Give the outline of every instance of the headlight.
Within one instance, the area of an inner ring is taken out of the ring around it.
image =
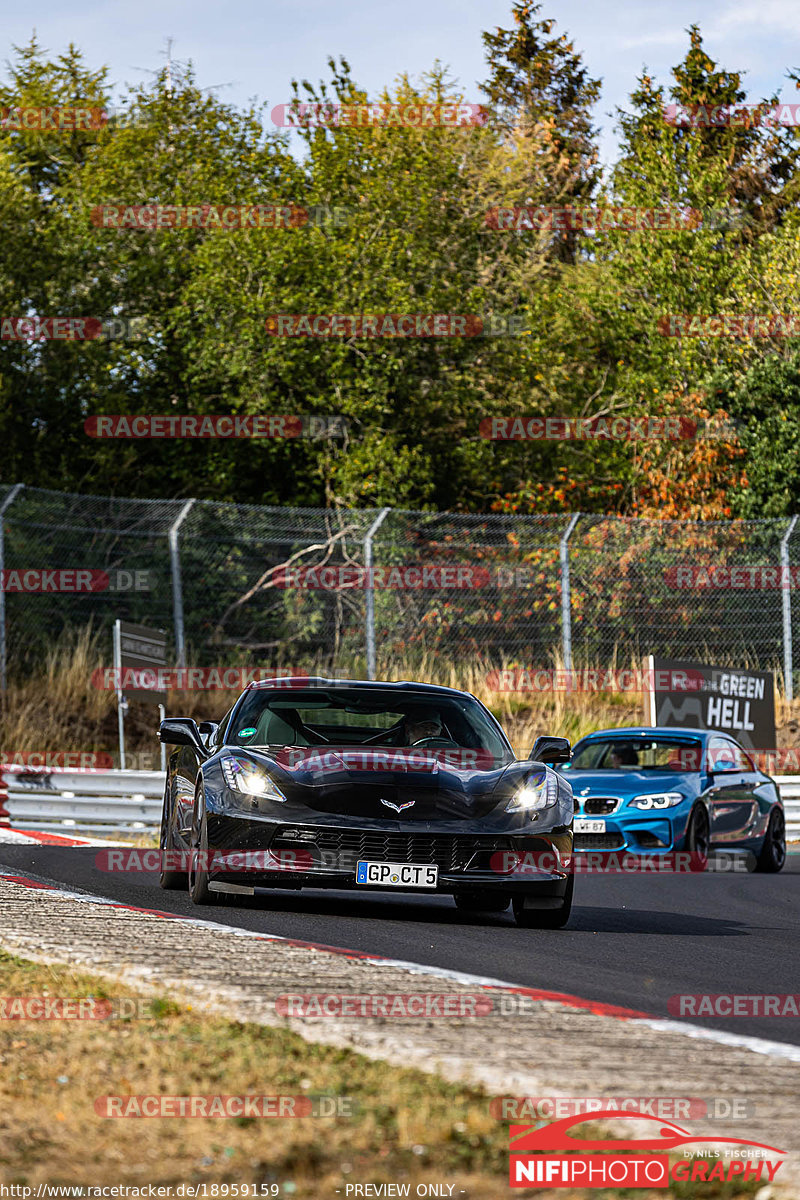
[[[221,759],[222,772],[228,787],[254,797],[259,797],[285,803],[286,798],[271,777],[259,769],[251,761],[231,756],[226,756]]]
[[[557,802],[558,796],[558,782],[554,773],[548,770],[543,773],[531,775],[525,784],[519,789],[506,806],[505,813],[537,811],[554,806]]]
[[[645,810],[662,809],[673,807],[681,803],[685,798],[682,794],[673,792],[664,793],[646,794],[637,796],[629,801],[629,807],[634,807]]]

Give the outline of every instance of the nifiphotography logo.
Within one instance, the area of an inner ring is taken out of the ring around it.
[[[617,1139],[577,1137],[570,1132],[573,1126],[620,1117],[619,1110],[610,1108],[587,1114],[574,1115],[543,1126],[510,1125],[510,1187],[545,1186],[549,1188],[666,1188],[677,1182],[772,1182],[786,1153],[770,1145],[734,1138],[722,1138],[717,1134],[696,1137],[678,1125],[635,1112],[626,1113],[625,1122],[642,1122],[642,1136]],[[696,1149],[705,1144],[711,1148],[704,1152]]]

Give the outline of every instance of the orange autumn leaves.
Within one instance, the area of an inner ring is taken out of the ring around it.
[[[743,461],[746,453],[733,432],[721,436],[705,437],[679,442],[641,442],[632,482],[630,512],[633,516],[672,519],[708,520],[731,517],[729,494],[733,489],[748,486]],[[699,391],[686,394],[672,393],[665,397],[665,404],[680,406],[681,414],[699,423],[709,421],[722,434],[719,428],[728,418],[723,410],[710,411],[705,404],[705,397]]]
[[[586,443],[596,452],[576,458],[572,466],[560,466],[549,483],[526,481],[516,489],[503,495],[492,505],[495,512],[546,513],[577,511],[616,513],[648,518],[708,520],[731,516],[729,493],[748,484],[743,462],[745,452],[733,431],[725,428],[729,416],[721,409],[712,410],[702,392],[673,391],[665,394],[656,415],[665,417],[675,415],[697,424],[701,436],[683,440],[646,440],[617,443],[612,457],[607,450],[608,443]],[[629,453],[620,455],[619,447],[625,447]]]

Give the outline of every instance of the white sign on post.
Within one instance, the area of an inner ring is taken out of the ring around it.
[[[163,672],[166,666],[166,635],[163,631],[117,620],[114,625],[114,664],[117,694],[120,755],[120,767],[125,770],[124,714],[127,709],[129,699],[136,699],[158,706],[161,721],[165,715],[166,691],[163,686]],[[165,747],[162,743],[161,750],[161,768],[166,769]]]

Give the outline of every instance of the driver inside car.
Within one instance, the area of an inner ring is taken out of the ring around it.
[[[403,744],[407,746],[413,746],[422,741],[432,738],[438,738],[442,736],[442,725],[441,720],[435,710],[418,710],[406,715],[403,724]]]
[[[624,766],[637,766],[639,763],[638,753],[635,747],[626,743],[622,743],[612,747],[610,755],[610,760],[612,769],[617,769]]]

